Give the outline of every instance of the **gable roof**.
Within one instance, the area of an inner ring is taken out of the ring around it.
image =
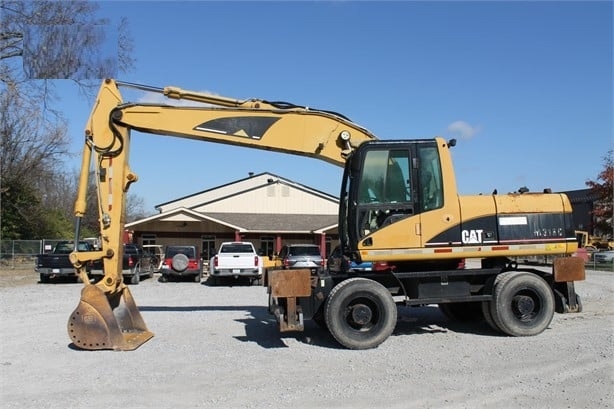
[[[125,228],[131,228],[155,221],[162,222],[172,222],[183,221],[188,222],[209,221],[242,232],[265,233],[321,233],[337,227],[337,215],[287,214],[266,214],[244,213],[202,213],[184,208],[179,208],[168,212],[158,214],[126,224]]]
[[[276,183],[288,186],[328,201],[338,203],[337,197],[268,172],[264,172],[257,175],[252,176],[189,195],[167,202],[155,206],[156,210],[162,213],[177,208],[200,208],[214,202],[238,196],[244,193],[268,186],[272,183]]]

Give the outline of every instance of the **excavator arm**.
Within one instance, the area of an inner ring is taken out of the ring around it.
[[[280,102],[270,102],[256,99],[240,100],[183,90],[175,87],[157,88],[107,79],[102,84],[87,123],[77,198],[75,204],[76,228],[76,241],[80,236],[80,222],[86,211],[86,200],[91,171],[93,167],[97,188],[101,249],[93,252],[73,252],[70,259],[85,284],[79,304],[68,320],[68,333],[74,344],[83,349],[134,350],[153,336],[146,326],[128,288],[122,280],[122,240],[125,221],[125,199],[129,188],[138,178],[129,165],[130,131],[135,130],[146,133],[179,137],[273,151],[316,158],[342,167],[348,155],[363,142],[377,139],[373,134],[339,114]],[[167,98],[194,101],[199,106],[179,106],[124,102],[119,89],[121,85],[164,94]],[[95,284],[90,284],[84,267],[88,262],[99,262],[103,263],[104,278]]]

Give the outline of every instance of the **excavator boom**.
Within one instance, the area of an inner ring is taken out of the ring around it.
[[[243,101],[219,96],[183,90],[175,87],[158,88],[106,79],[102,84],[86,126],[81,171],[75,208],[77,240],[80,235],[80,222],[86,211],[86,201],[90,171],[93,166],[98,194],[98,208],[102,249],[91,252],[73,252],[70,258],[85,284],[79,304],[69,319],[68,332],[75,345],[84,349],[133,350],[153,336],[146,326],[128,288],[122,278],[122,238],[125,222],[125,197],[130,185],[139,179],[129,166],[130,131],[135,130],[152,134],[165,135],[274,151],[316,158],[338,166],[343,166],[346,157],[363,142],[377,139],[373,134],[341,115],[332,112],[311,109],[293,104],[252,99]],[[124,102],[120,91],[121,85],[163,94],[170,99],[182,99],[202,103],[202,106],[180,106]],[[102,259],[104,276],[97,284],[90,284],[84,267],[87,263]]]

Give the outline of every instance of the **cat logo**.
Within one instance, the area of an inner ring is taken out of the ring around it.
[[[467,244],[478,244],[483,242],[483,230],[481,229],[479,230],[463,230],[461,234],[461,237],[462,243]]]

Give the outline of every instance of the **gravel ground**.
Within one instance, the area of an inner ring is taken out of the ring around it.
[[[587,280],[576,284],[585,310],[579,314],[556,315],[551,325],[542,335],[526,338],[512,338],[493,333],[486,324],[462,324],[448,321],[435,306],[399,309],[399,322],[393,335],[376,349],[360,351],[342,350],[330,335],[309,321],[303,333],[280,334],[273,318],[267,314],[267,296],[264,287],[200,285],[186,282],[161,283],[150,279],[129,287],[154,338],[133,352],[81,351],[72,347],[66,331],[67,319],[79,301],[81,283],[37,284],[37,276],[31,271],[20,275],[14,272],[0,274],[1,326],[1,408],[313,408],[491,408],[614,408],[613,313],[614,273],[587,271]]]

